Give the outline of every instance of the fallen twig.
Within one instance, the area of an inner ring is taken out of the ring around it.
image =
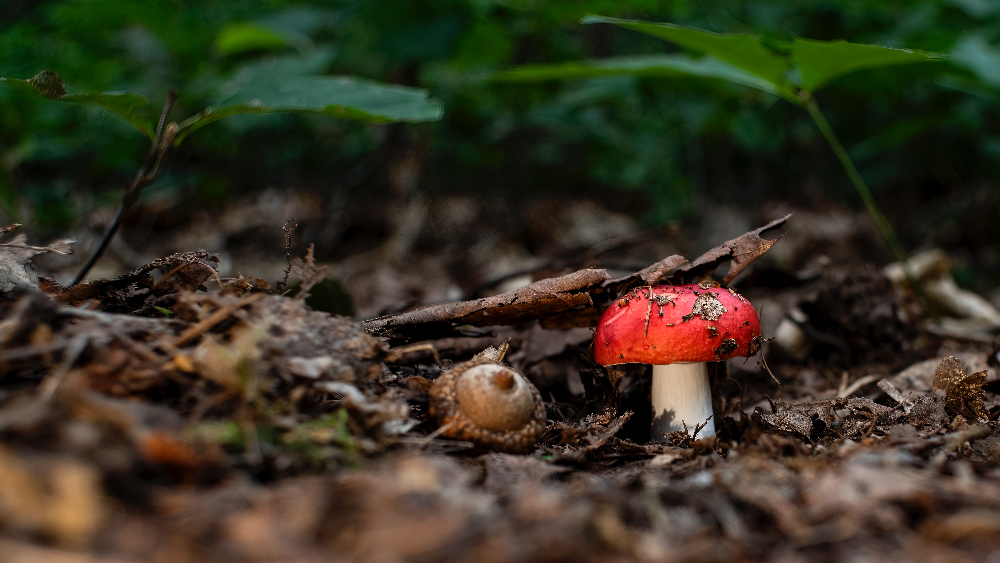
[[[47,400],[51,398],[62,383],[70,370],[88,344],[91,336],[84,334],[79,334],[70,341],[66,352],[62,361],[45,379],[39,386],[39,395],[43,400]]]
[[[849,385],[842,384],[836,396],[838,398],[844,398],[849,396],[864,386],[876,381],[885,377],[881,374],[871,374],[860,378]]]
[[[611,279],[605,269],[584,269],[559,277],[541,280],[516,290],[485,298],[431,305],[412,310],[359,322],[366,331],[374,335],[404,340],[418,335],[422,339],[453,335],[460,326],[510,326],[541,319],[543,326],[594,326],[603,304],[636,287],[653,286],[664,283],[691,283],[712,274],[717,267],[728,260],[732,263],[723,282],[730,281],[770,248],[779,239],[767,240],[760,237],[761,233],[781,227],[789,219],[788,215],[713,248],[690,263],[681,255],[672,255],[627,276]]]
[[[172,342],[170,344],[175,347],[179,347],[199,336],[227,318],[237,310],[265,296],[267,294],[260,293],[256,293],[231,304],[221,307],[209,316],[185,331]]]

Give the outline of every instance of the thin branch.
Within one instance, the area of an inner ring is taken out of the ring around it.
[[[126,215],[138,200],[142,190],[154,180],[158,172],[160,163],[165,152],[172,145],[174,137],[172,133],[164,137],[164,131],[168,116],[178,97],[178,90],[171,90],[168,94],[154,137],[151,147],[142,166],[133,181],[126,190],[113,222],[109,226],[97,248],[69,286],[76,285],[81,282],[96,262],[104,255],[111,241],[119,231]]]
[[[41,247],[22,244],[0,243],[0,247],[5,248],[14,248],[22,250],[30,250],[40,252],[50,252],[62,255],[72,254],[72,252],[52,247]]]
[[[267,295],[263,293],[255,293],[236,302],[219,308],[208,317],[186,330],[179,336],[170,343],[174,348],[179,347],[188,342],[196,338],[227,318],[237,310]]]
[[[849,385],[842,385],[835,398],[845,398],[852,395],[866,385],[884,378],[884,375],[880,374],[871,374],[860,378]]]

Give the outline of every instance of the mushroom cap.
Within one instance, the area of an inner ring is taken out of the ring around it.
[[[521,374],[512,368],[487,359],[474,359],[458,365],[441,375],[434,383],[430,392],[430,414],[436,418],[442,427],[451,424],[442,432],[446,437],[472,442],[486,449],[510,453],[528,453],[533,449],[545,427],[546,417],[545,408],[538,390]]]
[[[663,365],[680,362],[720,361],[736,356],[752,356],[759,348],[760,325],[756,311],[747,300],[732,290],[702,285],[682,285],[637,288],[607,309],[602,316],[595,334],[594,353],[596,362],[603,365],[634,363]]]

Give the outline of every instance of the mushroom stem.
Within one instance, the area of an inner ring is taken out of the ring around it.
[[[652,379],[652,396],[653,418],[651,437],[652,441],[664,441],[663,434],[684,429],[682,422],[686,424],[689,432],[693,430],[695,426],[704,422],[713,414],[712,403],[706,361],[693,363],[675,363],[667,365],[654,365]],[[714,420],[708,420],[707,424],[698,434],[699,439],[715,435]]]

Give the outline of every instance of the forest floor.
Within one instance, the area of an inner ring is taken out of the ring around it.
[[[437,251],[432,239],[457,240],[463,228],[484,225],[461,198],[401,211],[385,243],[320,262],[289,245],[290,287],[282,282],[282,234],[270,235],[268,254],[248,252],[254,202],[215,220],[216,237],[230,242],[137,265],[121,247],[104,262],[131,273],[64,289],[54,278],[35,280],[24,262],[33,256],[41,274],[66,278],[62,246],[34,247],[9,232],[0,251],[3,292],[0,319],[0,561],[68,563],[246,561],[602,561],[1000,561],[1000,380],[997,376],[997,311],[988,301],[954,286],[944,253],[925,253],[913,262],[924,291],[915,296],[899,272],[867,262],[864,248],[878,244],[862,215],[799,211],[785,223],[776,213],[768,231],[740,219],[727,229],[641,231],[622,216],[581,205],[533,210],[547,232],[522,231],[517,239],[481,235],[461,250]],[[732,359],[714,370],[718,435],[705,439],[677,433],[650,443],[649,367],[631,366],[615,384],[591,360],[592,329],[601,310],[638,286],[701,280],[728,262],[734,286],[762,313],[763,356]],[[428,411],[428,389],[442,373],[487,348],[507,343],[506,361],[536,384],[545,403],[547,426],[536,448],[528,455],[491,452],[443,436]],[[297,240],[352,242],[351,231],[328,233],[308,221],[309,203],[287,198],[263,217],[306,216]],[[178,231],[164,249],[193,240],[190,231]],[[334,312],[353,312],[358,321],[316,310],[306,303]]]

